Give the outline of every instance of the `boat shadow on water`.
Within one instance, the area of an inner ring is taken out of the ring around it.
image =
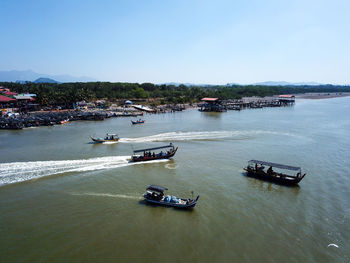
[[[299,193],[301,189],[300,185],[290,185],[277,182],[273,181],[266,180],[262,180],[258,178],[251,176],[247,175],[247,173],[245,172],[241,172],[241,176],[246,177],[248,180],[248,184],[253,187],[258,188],[261,190],[267,191],[270,192],[278,190],[282,188],[288,188],[293,189],[295,194],[299,194]]]
[[[266,179],[262,179],[258,177],[252,176],[247,174],[247,172],[241,172],[241,175],[250,179],[251,179],[250,181],[257,185],[262,185],[266,184],[279,186],[283,186],[289,188],[301,189],[300,185],[296,184],[286,184],[276,181]]]

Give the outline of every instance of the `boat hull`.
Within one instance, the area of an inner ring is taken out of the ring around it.
[[[135,121],[137,122],[132,121],[131,122],[133,125],[138,124],[142,124],[146,122],[144,121]]]
[[[252,177],[263,180],[273,182],[279,184],[292,186],[294,185],[298,185],[299,182],[304,178],[305,174],[304,175],[300,177],[280,176],[270,175],[266,173],[261,173],[254,171],[250,169],[244,168],[244,169],[247,173],[246,172],[247,176]]]
[[[118,142],[119,141],[119,137],[118,139],[108,140],[104,139],[96,138],[91,137],[92,141],[96,142],[97,143],[112,142]]]
[[[192,201],[187,204],[183,204],[167,202],[163,201],[159,201],[151,199],[149,199],[145,197],[145,200],[150,203],[162,206],[178,208],[183,209],[188,209],[193,208],[195,207],[197,202],[199,198],[199,196],[196,196],[198,197],[194,200],[191,200]],[[190,199],[181,199],[185,201],[189,200]]]

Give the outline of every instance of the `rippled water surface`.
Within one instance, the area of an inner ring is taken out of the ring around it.
[[[0,262],[287,262],[350,262],[350,137],[350,97],[322,100],[299,100],[294,107],[255,109],[222,113],[202,113],[191,109],[177,114],[145,115],[145,125],[131,125],[129,118],[110,119],[100,122],[73,122],[63,126],[33,128],[19,131],[0,131]],[[299,166],[308,174],[298,187],[286,187],[245,177],[242,169],[251,158]],[[169,188],[169,193],[182,197],[190,197],[192,189],[200,198],[196,208],[189,212],[168,208],[145,205],[141,197],[148,184],[159,184]],[[128,161],[133,149],[158,146],[171,142],[180,147],[174,159],[133,164]],[[108,132],[117,132],[122,139],[117,144],[90,144],[90,135],[102,136]]]

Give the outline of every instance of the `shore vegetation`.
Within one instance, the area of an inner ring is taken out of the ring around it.
[[[237,99],[254,96],[262,97],[283,94],[291,94],[321,92],[350,92],[350,86],[330,85],[308,86],[276,86],[254,85],[210,85],[206,86],[186,85],[176,85],[144,83],[123,83],[119,82],[115,83],[108,82],[46,83],[38,83],[28,82],[24,83],[6,82],[0,82],[0,86],[2,86],[18,93],[33,93],[37,95],[36,102],[42,105],[64,105],[67,107],[78,101],[93,101],[101,99],[106,99],[109,101],[117,101],[129,99],[149,100],[156,99],[161,104],[196,103],[203,97],[217,97],[221,99]]]

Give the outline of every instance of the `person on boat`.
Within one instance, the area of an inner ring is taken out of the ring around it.
[[[256,172],[260,172],[263,171],[264,167],[262,165],[258,165],[256,162],[255,166],[255,170]]]
[[[153,151],[153,157],[155,157],[155,153]]]
[[[270,166],[267,171],[268,174],[271,175],[273,174],[273,171],[272,166]]]

